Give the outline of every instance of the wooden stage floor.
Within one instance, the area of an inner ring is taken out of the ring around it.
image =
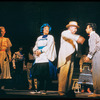
[[[76,99],[100,99],[100,94],[96,95],[98,96],[91,96],[93,97],[89,96],[93,94],[94,93],[74,93],[76,95],[71,94],[73,93],[68,93],[66,96],[62,96],[58,95],[58,91],[50,91],[52,90],[47,91],[47,94],[41,94],[37,93],[37,94],[32,93],[31,94],[32,90],[20,90],[8,89],[4,89],[0,91],[0,98],[26,98],[24,99],[29,98],[39,98],[37,99],[46,98],[56,98],[54,99],[58,98],[57,99],[61,98],[65,99],[63,98],[67,98],[71,99],[69,98]]]

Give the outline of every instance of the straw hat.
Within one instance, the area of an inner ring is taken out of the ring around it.
[[[79,28],[78,23],[75,21],[70,21],[69,24],[66,25],[66,29],[67,28],[71,26],[74,26],[78,28]]]

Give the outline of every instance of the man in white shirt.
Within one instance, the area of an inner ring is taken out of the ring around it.
[[[99,94],[100,92],[100,79],[99,81],[100,77],[100,36],[95,32],[96,28],[96,24],[94,23],[88,23],[86,29],[86,33],[90,35],[88,42],[89,44],[89,52],[87,56],[84,60],[86,61],[84,62],[88,62],[91,58],[92,60],[93,73],[92,71],[93,78],[93,82],[94,94],[92,95]]]
[[[74,64],[74,56],[75,50],[78,50],[78,45],[77,43],[83,44],[85,40],[82,36],[75,34],[77,32],[77,28],[79,28],[78,23],[75,21],[70,21],[68,25],[65,26],[69,29],[68,30],[64,30],[61,34],[61,39],[60,48],[58,56],[58,66],[57,64],[58,70],[60,67],[60,71],[58,75],[58,91],[59,95],[65,95],[67,91],[68,92],[70,89],[71,91],[71,84],[73,72]]]

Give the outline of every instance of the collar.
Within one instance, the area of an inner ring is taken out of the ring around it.
[[[49,35],[43,35],[42,38],[45,38]]]
[[[93,30],[90,34],[90,36],[94,33],[96,32],[94,31]]]

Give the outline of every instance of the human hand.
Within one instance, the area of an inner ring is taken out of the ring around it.
[[[16,69],[16,66],[13,66],[13,69]]]
[[[93,67],[91,70],[92,73],[93,69]]]
[[[85,57],[84,60],[84,62],[89,62],[90,58],[89,60],[89,57]]]
[[[82,44],[85,42],[85,38],[81,36],[80,35],[77,41],[77,43]]]
[[[41,53],[41,51],[39,50],[36,51],[36,56],[39,56]]]
[[[81,67],[80,72],[82,72],[82,68]]]
[[[11,60],[13,59],[9,58],[9,62],[13,61]]]

